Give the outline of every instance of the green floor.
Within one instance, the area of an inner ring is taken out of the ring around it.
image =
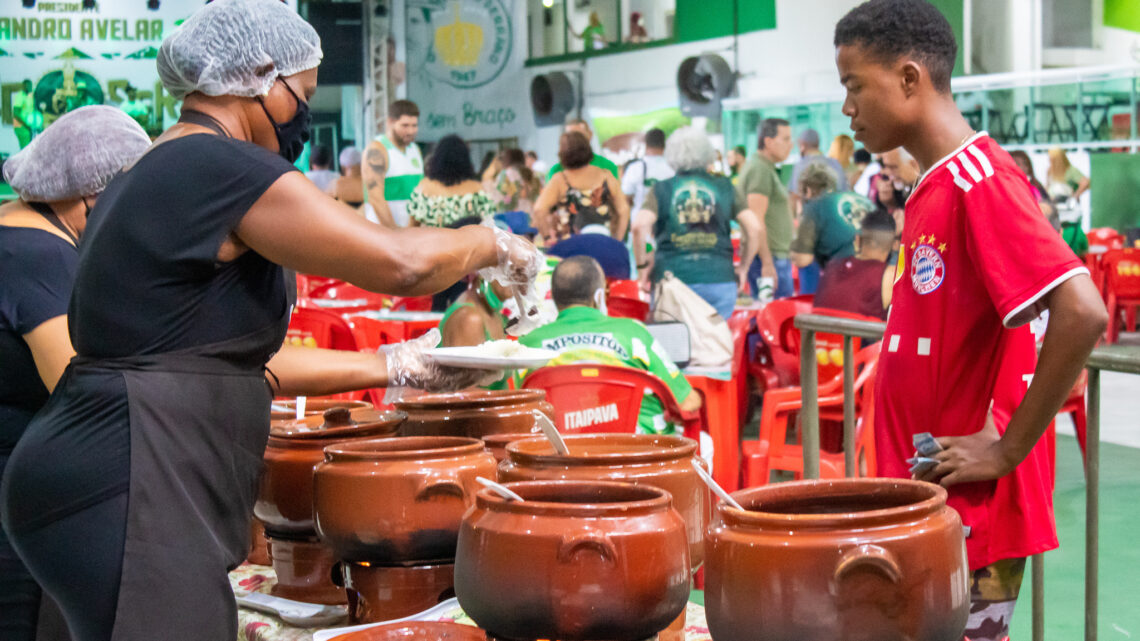
[[[1111,641],[1140,638],[1140,547],[1137,543],[1140,532],[1140,511],[1133,502],[1140,499],[1140,450],[1109,444],[1101,445],[1099,639]],[[1076,641],[1083,638],[1084,621],[1085,485],[1079,450],[1075,438],[1059,435],[1057,451],[1057,481],[1054,503],[1061,548],[1045,555],[1045,639],[1049,641]],[[1013,623],[1012,640],[1019,641],[1031,639],[1031,591],[1028,581],[1023,588]]]
[[[1140,638],[1140,533],[1140,513],[1132,502],[1140,500],[1140,449],[1102,444],[1100,564],[1099,640],[1111,641]],[[1059,436],[1057,446],[1057,482],[1054,505],[1061,547],[1045,555],[1045,620],[1047,641],[1078,641],[1083,638],[1084,618],[1085,484],[1078,446],[1074,437]],[[1031,637],[1031,591],[1027,567],[1027,574],[1013,623],[1011,638],[1015,641],[1028,641]],[[703,603],[703,593],[695,592],[692,600]]]

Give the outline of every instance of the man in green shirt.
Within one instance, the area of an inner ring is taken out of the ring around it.
[[[560,313],[557,320],[535,330],[519,339],[521,345],[554,350],[560,354],[548,366],[578,363],[593,363],[631,367],[647,371],[661,379],[670,389],[684,411],[699,409],[701,403],[700,396],[693,393],[691,386],[660,345],[641,322],[630,319],[609,317],[604,312],[605,280],[600,264],[588,256],[574,256],[560,262],[552,275],[552,297]],[[652,394],[645,394],[639,412],[638,433],[673,434],[676,428],[665,421],[661,401]],[[519,373],[520,380],[526,376],[526,371]]]
[[[581,133],[587,140],[592,142],[593,133],[588,123],[584,119],[576,118],[567,121],[563,133],[576,132]],[[613,174],[615,178],[620,178],[617,165],[600,154],[595,153],[589,164],[609,171]],[[547,181],[549,182],[556,174],[562,170],[562,163],[555,163],[548,172]]]
[[[758,278],[775,278],[774,298],[784,298],[794,294],[789,256],[791,242],[793,237],[793,218],[787,191],[780,179],[777,165],[787,159],[792,147],[790,123],[782,119],[770,118],[762,121],[759,132],[758,151],[745,165],[736,186],[741,197],[761,222],[762,232],[757,258],[749,268],[749,282],[754,296],[759,293]]]
[[[815,262],[825,269],[831,259],[849,257],[855,254],[854,239],[864,217],[875,208],[873,203],[867,198],[850,191],[837,191],[838,179],[831,167],[819,160],[807,164],[801,171],[798,182],[803,206],[800,223],[791,246],[791,260],[799,268],[803,268]]]

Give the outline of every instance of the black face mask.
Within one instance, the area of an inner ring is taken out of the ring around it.
[[[297,102],[297,109],[291,120],[282,124],[276,122],[265,107],[264,102],[260,97],[258,99],[267,117],[274,127],[279,147],[279,154],[289,162],[294,163],[300,156],[304,148],[304,144],[310,140],[311,115],[308,104],[301,100],[288,84],[282,80],[284,85]]]

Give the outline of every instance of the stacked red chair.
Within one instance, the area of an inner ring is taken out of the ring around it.
[[[1130,331],[1136,331],[1136,310],[1140,303],[1140,249],[1125,248],[1111,250],[1105,254],[1102,263],[1106,278],[1106,293],[1109,323],[1106,335],[1106,343],[1111,344],[1117,342],[1121,328],[1125,327]]]

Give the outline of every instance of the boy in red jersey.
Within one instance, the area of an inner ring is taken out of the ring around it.
[[[949,502],[969,528],[966,542],[972,581],[971,614],[965,635],[974,641],[1005,638],[1027,556],[1057,547],[1051,500],[1053,468],[1043,436],[1108,322],[1104,306],[1085,269],[1041,215],[1025,180],[1010,157],[986,133],[973,131],[958,110],[950,92],[950,75],[958,49],[950,25],[938,10],[923,0],[871,0],[850,11],[835,27],[837,69],[847,93],[843,108],[859,141],[873,154],[904,146],[924,170],[907,203],[892,305],[880,359],[875,401],[878,475],[908,477],[913,434],[930,431],[945,450],[936,455],[939,465],[918,477],[950,488]],[[1046,309],[1051,313],[1038,359],[1027,323]]]

